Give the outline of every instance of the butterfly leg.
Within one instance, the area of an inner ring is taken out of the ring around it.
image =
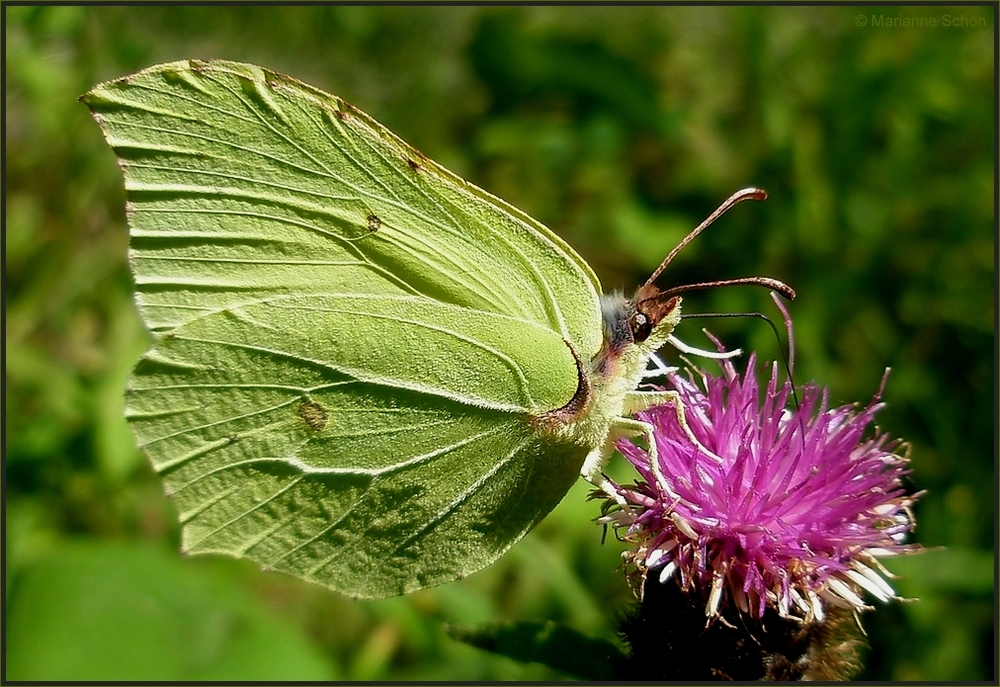
[[[633,391],[625,396],[624,412],[634,414],[661,405],[670,405],[674,407],[678,424],[690,442],[695,446],[705,455],[722,464],[723,459],[703,445],[690,428],[687,422],[683,402],[675,391]],[[652,425],[642,422],[648,429],[646,436],[650,465],[657,479],[660,488],[669,493],[673,493],[662,474],[658,458],[658,454]]]
[[[678,424],[689,440],[704,454],[722,463],[722,458],[703,445],[693,433],[687,422],[683,403],[677,393],[673,391],[634,391],[626,394],[624,405],[624,413],[634,414],[659,405],[671,405],[675,408]],[[655,452],[655,445],[651,443],[650,448]]]
[[[673,493],[661,470],[653,426],[648,422],[626,417],[619,417],[612,424],[603,448],[592,451],[588,456],[581,470],[582,476],[620,504],[625,505],[623,499],[615,490],[609,481],[602,473],[602,469],[607,460],[616,449],[617,439],[643,436],[646,441],[649,464],[657,480],[659,488],[666,493]],[[626,394],[623,409],[625,413],[634,414],[661,405],[670,405],[674,407],[678,423],[687,438],[706,455],[720,462],[721,458],[702,444],[694,434],[687,423],[683,402],[675,391],[635,391]]]
[[[615,419],[610,428],[604,446],[591,452],[587,457],[581,470],[581,474],[584,478],[622,506],[627,506],[626,502],[617,492],[602,471],[604,465],[616,449],[616,442],[620,439],[645,435],[651,443],[653,427],[647,423],[642,421],[624,417],[620,417]]]
[[[673,405],[679,408],[683,405],[676,391],[632,391],[625,395],[623,412],[631,415],[651,408],[660,405]]]
[[[647,444],[650,463],[661,487],[666,486],[659,469],[653,426],[647,422],[627,417],[618,417],[612,423],[603,447],[594,450],[587,457],[581,470],[582,476],[621,505],[626,505],[624,501],[601,471],[607,460],[616,451],[616,443],[619,439],[643,436]],[[675,391],[636,391],[626,394],[623,409],[624,413],[633,414],[658,405],[671,404],[678,408],[678,416],[682,426],[687,429],[686,422],[683,418],[682,403]]]

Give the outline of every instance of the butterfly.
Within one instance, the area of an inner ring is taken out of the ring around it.
[[[764,196],[757,188],[738,192],[680,245],[632,298],[604,293],[593,271],[567,243],[528,215],[444,169],[346,101],[268,69],[234,62],[189,60],[156,66],[104,84],[81,97],[96,118],[124,173],[135,302],[154,340],[126,383],[126,418],[178,510],[184,551],[240,556],[357,597],[388,597],[474,574],[498,559],[554,507],[581,474],[596,484],[616,439],[651,431],[630,414],[675,399],[669,392],[636,389],[654,352],[667,342],[680,319],[681,291],[728,283],[763,283],[787,294],[791,289],[776,281],[751,278],[661,290],[653,282],[685,242],[737,201]]]

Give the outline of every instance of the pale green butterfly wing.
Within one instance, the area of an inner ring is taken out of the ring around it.
[[[598,283],[589,267],[561,239],[523,213],[441,168],[363,113],[343,101],[287,77],[251,65],[214,61],[163,64],[99,87],[84,97],[122,161],[129,193],[135,275],[146,320],[154,330],[182,323],[199,305],[211,309],[267,294],[354,291],[368,293],[420,293],[442,301],[509,315],[552,327],[588,355],[599,347]]]
[[[531,396],[533,388],[559,387],[546,378],[573,361],[561,340],[552,331],[502,316],[397,296],[320,296],[272,298],[194,319],[162,339],[137,368],[128,393],[128,416],[177,505],[183,525],[185,549],[238,554],[358,596],[380,596],[406,592],[466,575],[491,563],[547,513],[571,485],[581,465],[579,448],[540,440],[526,421],[527,412],[541,400]],[[421,360],[405,354],[411,339],[430,349],[448,347],[440,369],[422,373],[407,363]],[[538,366],[513,365],[512,360],[528,356],[528,349],[555,354]],[[289,322],[295,327],[273,327],[270,322]]]
[[[141,313],[157,339],[129,381],[128,415],[137,436],[177,503],[187,550],[231,552],[362,597],[397,594],[467,575],[497,559],[556,504],[575,478],[588,449],[540,432],[532,418],[570,402],[579,384],[578,360],[589,360],[601,343],[597,280],[584,262],[556,236],[518,211],[435,165],[355,108],[293,80],[246,64],[182,62],[156,67],[99,87],[84,97],[117,153],[126,178],[132,261]]]

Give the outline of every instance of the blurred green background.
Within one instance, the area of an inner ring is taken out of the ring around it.
[[[990,7],[439,8],[5,7],[6,107],[5,363],[7,679],[122,680],[544,680],[564,677],[546,668],[493,656],[447,638],[442,626],[548,618],[613,641],[615,617],[631,602],[614,539],[603,544],[585,484],[579,483],[552,515],[498,564],[466,580],[396,599],[358,602],[233,559],[179,556],[175,513],[135,445],[122,417],[124,377],[148,341],[132,305],[122,182],[112,154],[77,97],[95,84],[156,63],[190,57],[235,59],[265,65],[347,98],[445,166],[519,206],[560,233],[594,266],[607,290],[635,288],[679,239],[734,189],[757,184],[771,193],[766,203],[742,205],[687,248],[661,280],[665,285],[760,274],[784,279],[799,291],[792,308],[798,339],[796,377],[830,386],[834,403],[869,400],[886,366],[893,368],[880,425],[912,443],[912,490],[928,490],[916,507],[917,541],[937,551],[891,563],[900,593],[921,601],[880,607],[862,617],[870,643],[862,679],[994,681],[995,412],[994,13]],[[686,312],[776,311],[760,288],[687,295]],[[708,321],[730,346],[748,345],[770,360],[781,354],[771,331],[756,319]],[[878,18],[934,17],[937,26],[886,28]],[[701,320],[683,324],[678,334],[689,343],[705,346]]]

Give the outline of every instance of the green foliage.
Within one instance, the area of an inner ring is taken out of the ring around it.
[[[882,421],[912,445],[914,488],[929,492],[917,505],[918,541],[946,551],[897,562],[901,591],[922,601],[880,608],[863,618],[871,648],[862,679],[984,680],[992,677],[993,434],[994,326],[993,9],[965,7],[527,8],[5,7],[6,100],[6,582],[11,613],[38,566],[67,547],[67,539],[116,540],[125,548],[151,540],[176,549],[175,517],[124,424],[122,391],[129,369],[149,343],[132,302],[120,173],[78,97],[95,84],[149,65],[183,57],[224,58],[263,64],[346,97],[437,161],[544,222],[582,254],[609,288],[634,288],[679,238],[734,189],[752,184],[767,188],[771,199],[728,216],[684,251],[664,279],[673,284],[762,273],[795,286],[796,377],[832,386],[835,403],[870,398],[885,366],[892,366]],[[209,565],[262,608],[300,627],[329,663],[327,675],[349,679],[553,679],[555,672],[478,652],[445,636],[441,626],[544,618],[611,641],[614,618],[629,598],[613,541],[603,545],[581,482],[540,526],[497,564],[468,579],[401,599],[360,603],[219,558],[177,565]],[[769,301],[758,291],[732,289],[686,297],[686,312],[766,310]],[[780,354],[767,327],[742,319],[708,324],[728,345],[749,345],[770,358]],[[142,578],[121,576],[118,594],[101,597],[107,614],[124,613]],[[937,27],[872,27],[871,16],[935,16]],[[42,568],[53,584],[75,589],[71,565]],[[62,656],[72,638],[52,630],[34,635]],[[941,26],[943,15],[984,18],[987,26]],[[679,337],[698,345],[700,323],[681,323]],[[209,618],[225,611],[210,595],[198,604]],[[28,653],[7,660],[33,675]],[[114,634],[93,650],[114,647]]]
[[[573,629],[550,621],[530,621],[484,625],[472,628],[460,627],[448,627],[447,632],[454,638],[479,648],[513,658],[521,662],[538,662],[575,678],[591,681],[607,681],[621,678],[626,656],[617,645],[606,640],[588,637]]]
[[[84,541],[67,543],[47,553],[19,577],[11,595],[6,626],[10,659],[6,677],[12,680],[70,681],[205,680],[328,680],[337,677],[332,665],[306,636],[303,629],[264,609],[247,589],[231,585],[231,574],[224,568],[187,563],[163,547]]]

